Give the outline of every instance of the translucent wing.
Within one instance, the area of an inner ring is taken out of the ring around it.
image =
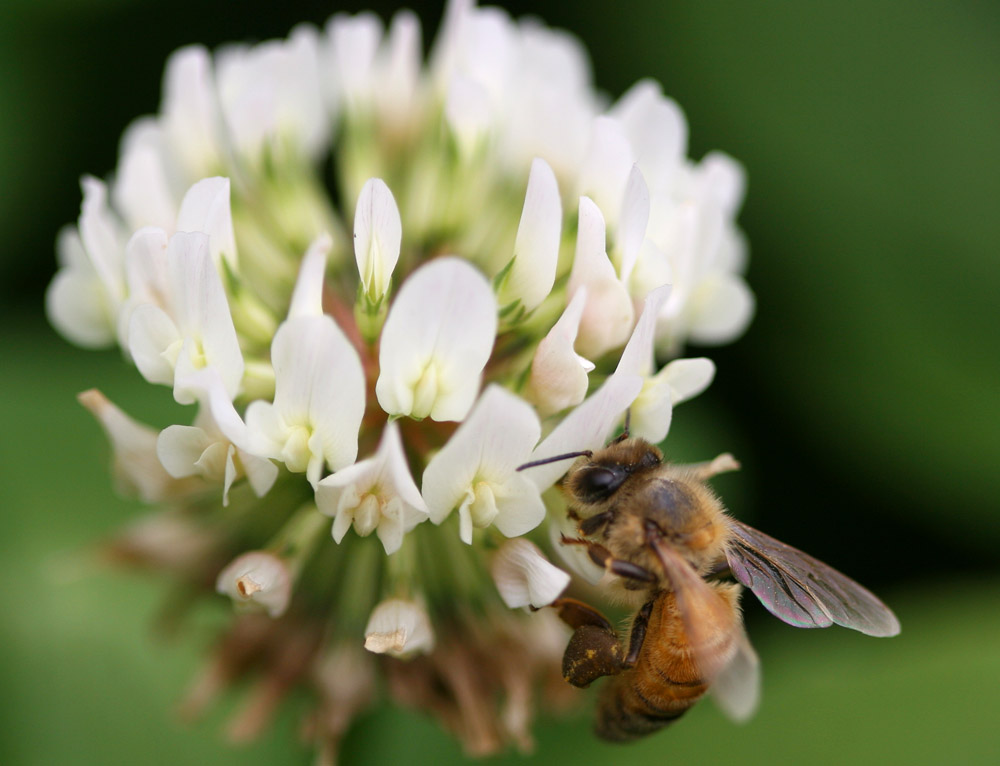
[[[758,705],[760,693],[760,675],[759,660],[756,653],[750,644],[741,626],[737,639],[737,647],[736,652],[728,664],[718,673],[709,690],[717,706],[733,721],[743,723],[752,716]]]
[[[892,636],[899,633],[899,623],[892,611],[867,589],[819,560],[735,520],[731,520],[732,538],[726,553],[729,565],[736,579],[751,590],[771,613],[788,624],[798,627],[826,627],[837,624],[874,636]]]

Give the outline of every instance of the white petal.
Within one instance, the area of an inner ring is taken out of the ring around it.
[[[672,421],[673,404],[670,387],[665,378],[658,375],[646,380],[642,390],[631,406],[631,435],[644,439],[654,444],[661,442],[667,435]]]
[[[304,316],[321,316],[323,312],[323,300],[324,278],[327,258],[332,245],[332,237],[324,232],[314,239],[301,262],[288,313],[289,318]]]
[[[126,245],[125,258],[126,274],[130,301],[135,303],[150,302],[166,309],[169,302],[169,293],[170,289],[167,265],[167,249],[169,241],[167,234],[161,227],[145,227],[136,231]]]
[[[653,345],[657,319],[663,306],[670,294],[671,288],[668,284],[651,291],[645,299],[643,311],[627,344],[621,355],[616,371],[625,374],[646,376],[651,372],[653,364]]]
[[[627,181],[635,159],[622,125],[618,120],[607,116],[599,116],[593,122],[590,139],[583,166],[580,171],[579,194],[591,197],[606,215],[613,229],[617,227],[620,209]]]
[[[713,380],[715,372],[715,365],[709,358],[698,358],[678,359],[669,363],[659,375],[663,376],[671,388],[671,397],[674,404],[680,403],[696,396],[706,389]]]
[[[469,77],[457,74],[453,77],[448,89],[445,105],[445,118],[463,153],[467,155],[471,154],[486,135],[493,122],[489,91],[481,84]]]
[[[378,85],[374,93],[380,114],[385,121],[397,129],[405,128],[421,95],[421,77],[422,49],[420,23],[416,15],[409,11],[403,10],[396,13],[392,20],[388,33],[378,57]]]
[[[197,464],[205,450],[216,441],[202,428],[192,426],[172,425],[161,431],[157,439],[156,446],[157,456],[165,469],[171,476],[178,478],[197,475],[199,471]]]
[[[587,296],[586,286],[577,290],[566,309],[537,347],[532,363],[528,387],[530,397],[544,417],[548,415],[578,404],[585,398],[588,386],[588,372],[594,368],[593,364],[577,354],[573,349]]]
[[[223,166],[223,151],[220,139],[220,121],[211,58],[207,50],[200,46],[189,46],[178,50],[171,55],[166,65],[160,114],[167,141],[173,154],[177,157],[187,179],[197,179],[216,173]]]
[[[380,373],[376,386],[378,401],[387,413],[418,418],[429,416],[435,420],[462,420],[472,406],[479,388],[481,373],[491,353],[497,327],[496,300],[486,279],[466,261],[452,257],[437,258],[416,270],[403,284],[390,309],[381,335],[380,348]]]
[[[491,385],[486,390],[467,419],[462,423],[443,448],[432,458],[423,475],[422,492],[432,521],[438,524],[473,491],[473,480],[502,484],[511,477],[518,466],[527,460],[540,435],[540,424],[531,406],[501,386]]]
[[[203,357],[194,366],[211,366],[217,369],[231,399],[237,395],[244,370],[244,362],[222,282],[209,253],[209,237],[205,234],[180,232],[171,237],[167,252],[173,317],[182,336],[197,343],[197,350]],[[181,403],[192,403],[197,395],[185,388],[179,376],[175,381],[175,399]]]
[[[330,60],[327,65],[336,88],[335,97],[348,109],[365,106],[369,97],[373,66],[382,33],[382,23],[373,13],[362,13],[355,16],[335,15],[328,24],[325,32],[330,42]]]
[[[81,180],[83,199],[78,223],[81,241],[94,270],[102,282],[109,301],[116,308],[124,297],[124,256],[125,234],[107,204],[107,190],[104,182],[86,175]]]
[[[525,539],[513,539],[505,543],[495,555],[491,569],[492,576],[502,599],[509,608],[530,607],[541,608],[553,602],[569,584],[571,578],[568,574],[551,564],[537,546]]]
[[[745,194],[746,184],[746,174],[742,165],[730,156],[718,151],[707,153],[698,166],[698,170],[703,179],[703,183],[710,189],[710,194],[722,208],[727,217],[735,216],[741,205]]]
[[[499,301],[502,307],[519,300],[526,310],[532,310],[545,299],[551,290],[554,282],[559,252],[562,215],[562,208],[558,185],[554,172],[542,158],[535,158],[532,162],[525,198],[515,244],[513,264],[500,290]]]
[[[243,466],[244,472],[255,494],[259,497],[263,497],[272,487],[278,476],[278,468],[269,460],[252,455],[241,450],[237,449],[237,454]]]
[[[742,334],[753,316],[755,305],[754,295],[740,276],[731,274],[715,274],[703,281],[692,296],[691,323],[691,340],[696,343],[707,345],[716,345],[728,342]]]
[[[409,506],[426,516],[427,512],[424,500],[412,476],[399,429],[395,422],[390,422],[385,426],[376,456],[381,463],[382,469],[380,475],[403,501]]]
[[[333,471],[354,463],[357,453],[357,439],[365,404],[365,382],[360,360],[354,348],[330,317],[325,315],[320,317],[306,316],[289,319],[278,329],[272,347],[272,362],[275,372],[276,387],[273,408],[289,426],[306,426],[319,436],[322,454],[313,456],[323,458]],[[251,422],[249,409],[246,423]]]
[[[362,286],[371,301],[378,301],[388,290],[391,276],[399,257],[402,232],[402,225],[399,210],[391,191],[382,179],[370,178],[363,187],[356,206],[354,225],[354,249]]]
[[[621,254],[620,278],[623,283],[628,284],[645,236],[650,210],[650,194],[638,165],[634,165],[630,173],[624,194],[621,218],[618,229],[617,237]]]
[[[580,325],[577,346],[585,357],[595,359],[626,341],[634,321],[634,308],[627,290],[619,280],[605,250],[605,228],[603,216],[593,201],[581,196],[579,206],[579,221],[576,250],[568,288],[569,294],[573,295],[583,286],[587,287],[587,302]]]
[[[293,161],[314,157],[324,149],[329,133],[326,125],[327,113],[323,102],[319,76],[317,32],[306,24],[294,29],[288,40],[271,40],[252,47],[232,46],[216,54],[220,103],[234,148],[256,170],[267,154],[273,157],[290,153]]]
[[[222,570],[217,578],[216,589],[219,593],[230,596],[238,607],[256,606],[266,610],[269,616],[273,618],[280,616],[287,608],[291,594],[292,577],[289,568],[279,557],[265,551],[253,551],[241,555]]]
[[[668,185],[673,179],[673,174],[686,153],[687,137],[687,125],[682,111],[674,101],[663,96],[659,85],[649,80],[639,82],[621,97],[612,112],[620,120],[636,158],[651,189],[658,190]]]
[[[166,312],[157,306],[150,304],[142,304],[135,308],[131,315],[128,334],[128,350],[139,371],[148,382],[169,385],[174,384],[174,359],[167,355],[176,344],[179,350],[182,337],[176,325]]]
[[[434,648],[434,637],[429,618],[423,606],[416,602],[399,599],[388,599],[377,605],[371,615],[365,630],[365,648],[369,651],[399,657],[406,657],[418,653],[428,653]]]
[[[539,526],[545,517],[546,508],[538,489],[532,481],[520,473],[514,473],[505,481],[495,488],[497,509],[497,514],[493,522],[497,529],[507,537],[518,537],[525,534]]]
[[[627,409],[642,389],[643,382],[640,376],[616,373],[607,379],[602,387],[574,410],[539,444],[530,457],[531,462],[563,454],[585,450],[595,450],[604,446],[611,432]],[[563,475],[569,467],[569,462],[561,461],[525,469],[525,475],[533,481],[540,491],[544,491]]]
[[[154,118],[141,118],[128,127],[122,139],[119,162],[112,190],[112,197],[116,209],[122,213],[131,231],[144,226],[157,226],[169,230],[174,230],[177,213],[177,204],[164,163],[164,151],[162,129]]]
[[[115,322],[113,309],[105,298],[102,283],[95,273],[83,269],[63,268],[55,276],[47,289],[45,297],[45,308],[48,319],[61,335],[74,344],[86,348],[102,348],[112,345],[115,339]]]
[[[214,177],[198,181],[185,193],[177,217],[177,230],[183,232],[202,232],[209,235],[209,250],[216,268],[221,268],[222,259],[235,271],[238,267],[238,260],[230,204],[230,182],[228,178]]]

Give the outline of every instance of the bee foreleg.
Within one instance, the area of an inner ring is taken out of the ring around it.
[[[623,668],[623,649],[617,633],[611,624],[601,613],[582,602],[569,598],[560,598],[551,605],[558,610],[559,617],[574,630],[564,654],[562,668],[563,677],[571,684],[578,687],[585,687],[600,677],[618,674]]]
[[[644,641],[647,630],[649,618],[652,611],[654,600],[650,600],[638,611],[633,621],[629,639],[629,649],[623,663],[625,667],[633,667],[636,663]]]
[[[560,538],[562,543],[568,545],[573,544],[587,546],[589,556],[594,563],[612,573],[627,579],[645,583],[655,582],[656,577],[652,572],[628,561],[614,558],[610,551],[600,544],[588,540],[569,538],[564,535]]]

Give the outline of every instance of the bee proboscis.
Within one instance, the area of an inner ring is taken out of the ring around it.
[[[574,631],[563,657],[563,675],[572,685],[585,687],[602,676],[611,676],[600,693],[596,722],[597,735],[613,741],[627,741],[654,732],[680,717],[709,690],[726,713],[739,720],[748,717],[756,707],[759,683],[758,660],[744,633],[738,602],[742,586],[748,587],[773,615],[796,627],[827,627],[835,623],[876,637],[897,635],[900,625],[892,611],[868,590],[827,565],[732,518],[706,482],[715,475],[740,467],[728,453],[706,463],[679,466],[665,463],[658,447],[626,433],[600,450],[573,453],[527,464],[521,468],[573,457],[579,458],[561,481],[579,537],[562,539],[563,544],[582,546],[595,564],[620,577],[625,590],[641,598],[625,644],[611,623],[597,610],[572,598],[560,598],[552,605]]]

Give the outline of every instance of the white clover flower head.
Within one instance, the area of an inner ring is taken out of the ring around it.
[[[556,460],[521,471],[524,464],[603,446],[630,410],[632,433],[657,442],[668,434],[674,406],[704,390],[716,372],[708,357],[681,358],[688,342],[724,343],[742,332],[753,312],[753,296],[743,279],[747,248],[735,220],[746,187],[741,167],[722,153],[687,159],[687,124],[680,109],[651,81],[642,81],[611,106],[594,87],[586,52],[572,35],[465,0],[451,0],[426,63],[417,17],[402,11],[387,26],[371,13],[335,16],[322,30],[300,25],[284,39],[224,48],[183,47],[167,60],[159,113],[136,120],[121,139],[118,167],[108,182],[85,176],[80,219],[58,236],[59,268],[45,298],[50,321],[69,341],[85,347],[118,346],[147,382],[170,387],[174,401],[197,408],[156,430],[131,419],[94,390],[80,396],[107,432],[120,485],[148,503],[170,503],[164,519],[121,541],[122,557],[164,569],[190,583],[214,583],[241,609],[225,633],[213,668],[194,687],[187,709],[199,710],[244,667],[259,667],[264,697],[310,678],[322,687],[313,736],[339,741],[352,715],[376,697],[374,675],[384,675],[386,693],[401,703],[434,710],[458,731],[470,753],[492,753],[509,742],[527,748],[534,687],[559,669],[529,626],[554,619],[518,611],[551,603],[567,586],[569,575],[548,561],[564,552],[553,529],[576,535],[552,487],[568,466]],[[365,665],[342,695],[322,686],[351,653]],[[242,738],[256,732],[267,700],[232,722],[230,732]]]

